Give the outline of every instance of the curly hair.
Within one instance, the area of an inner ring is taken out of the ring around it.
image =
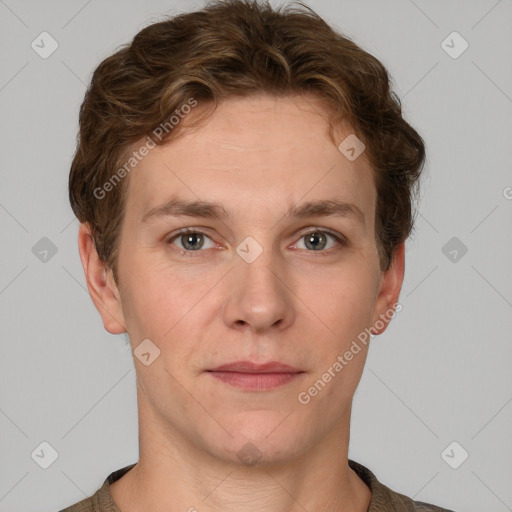
[[[126,45],[100,63],[93,75],[80,110],[77,146],[69,176],[69,197],[72,208],[80,223],[89,223],[98,255],[117,280],[117,254],[128,180],[121,180],[100,198],[96,191],[113,177],[132,145],[178,112],[193,99],[200,104],[213,106],[210,113],[225,99],[263,93],[279,96],[310,93],[317,98],[329,114],[330,134],[343,119],[348,121],[354,134],[366,145],[365,154],[373,170],[377,196],[375,219],[375,234],[381,270],[388,269],[396,249],[411,233],[414,222],[413,199],[419,188],[419,179],[425,159],[424,141],[414,128],[403,119],[400,99],[392,90],[391,78],[381,62],[332,28],[310,8],[302,3],[274,8],[267,1],[249,0],[215,0],[196,12],[183,13],[145,27]],[[171,129],[161,130],[155,144],[165,144],[179,132],[180,124]]]

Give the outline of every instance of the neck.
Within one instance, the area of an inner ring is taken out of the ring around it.
[[[348,453],[350,410],[336,431],[332,431],[319,442],[295,456],[279,459],[262,456],[256,465],[245,465],[236,457],[219,457],[217,453],[212,453],[198,439],[195,444],[187,434],[163,424],[139,403],[139,460],[136,466],[111,486],[112,497],[122,512],[131,512],[137,510],[160,510],[198,512],[301,512],[305,510],[347,512],[366,512],[371,498],[370,490],[348,465]]]

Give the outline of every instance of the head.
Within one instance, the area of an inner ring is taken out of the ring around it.
[[[79,238],[80,252],[91,296],[109,333],[128,333],[133,350],[148,338],[158,356],[148,367],[135,357],[143,414],[171,426],[192,444],[217,457],[233,457],[250,439],[269,459],[299,455],[348,420],[351,401],[363,370],[368,344],[364,342],[341,370],[332,369],[339,356],[346,353],[364,330],[377,334],[385,330],[398,299],[404,273],[404,243],[413,228],[413,203],[425,154],[422,138],[402,117],[399,98],[391,91],[390,77],[380,61],[334,30],[307,7],[273,9],[267,3],[238,0],[212,3],[200,11],[185,14],[145,27],[129,44],[102,62],[95,72],[80,111],[80,133],[69,181],[71,205],[81,224]],[[212,378],[211,368],[239,359],[262,362],[279,360],[303,371],[295,381],[266,392],[246,392]],[[325,374],[330,371],[330,381],[306,404],[296,398]],[[294,420],[270,433],[292,408]],[[351,159],[345,141],[360,155]],[[337,202],[337,215],[326,215]]]

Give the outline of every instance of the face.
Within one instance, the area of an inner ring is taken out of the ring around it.
[[[128,332],[133,351],[145,340],[150,339],[147,361],[157,357],[147,366],[134,357],[137,374],[140,428],[164,431],[171,437],[217,459],[236,462],[250,443],[266,461],[288,460],[348,430],[351,402],[364,366],[368,346],[359,342],[360,351],[344,357],[360,334],[382,318],[384,327],[372,330],[376,334],[385,330],[389,317],[383,318],[397,301],[403,277],[403,249],[386,272],[380,270],[374,230],[376,195],[372,172],[363,154],[352,162],[336,147],[351,132],[348,126],[336,133],[336,145],[329,139],[327,115],[311,97],[275,98],[265,95],[226,101],[199,128],[185,130],[172,142],[152,149],[130,175],[119,249],[119,289],[110,276],[102,282],[94,251],[87,251],[85,227],[81,229],[81,253],[92,297],[110,333]],[[288,365],[301,373],[258,375],[210,371],[237,360],[258,363],[277,362]]]

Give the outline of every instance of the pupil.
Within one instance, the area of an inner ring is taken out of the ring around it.
[[[200,234],[186,234],[188,235],[184,235],[185,240],[184,247],[191,249],[197,249],[197,247],[201,245],[197,243],[200,238]],[[182,241],[183,242],[183,238]]]
[[[314,234],[310,234],[308,240],[307,239],[306,245],[310,246],[315,250],[319,248],[319,246],[323,245],[321,242],[325,237],[321,234],[316,233]],[[319,244],[315,243],[315,239],[320,240]]]

